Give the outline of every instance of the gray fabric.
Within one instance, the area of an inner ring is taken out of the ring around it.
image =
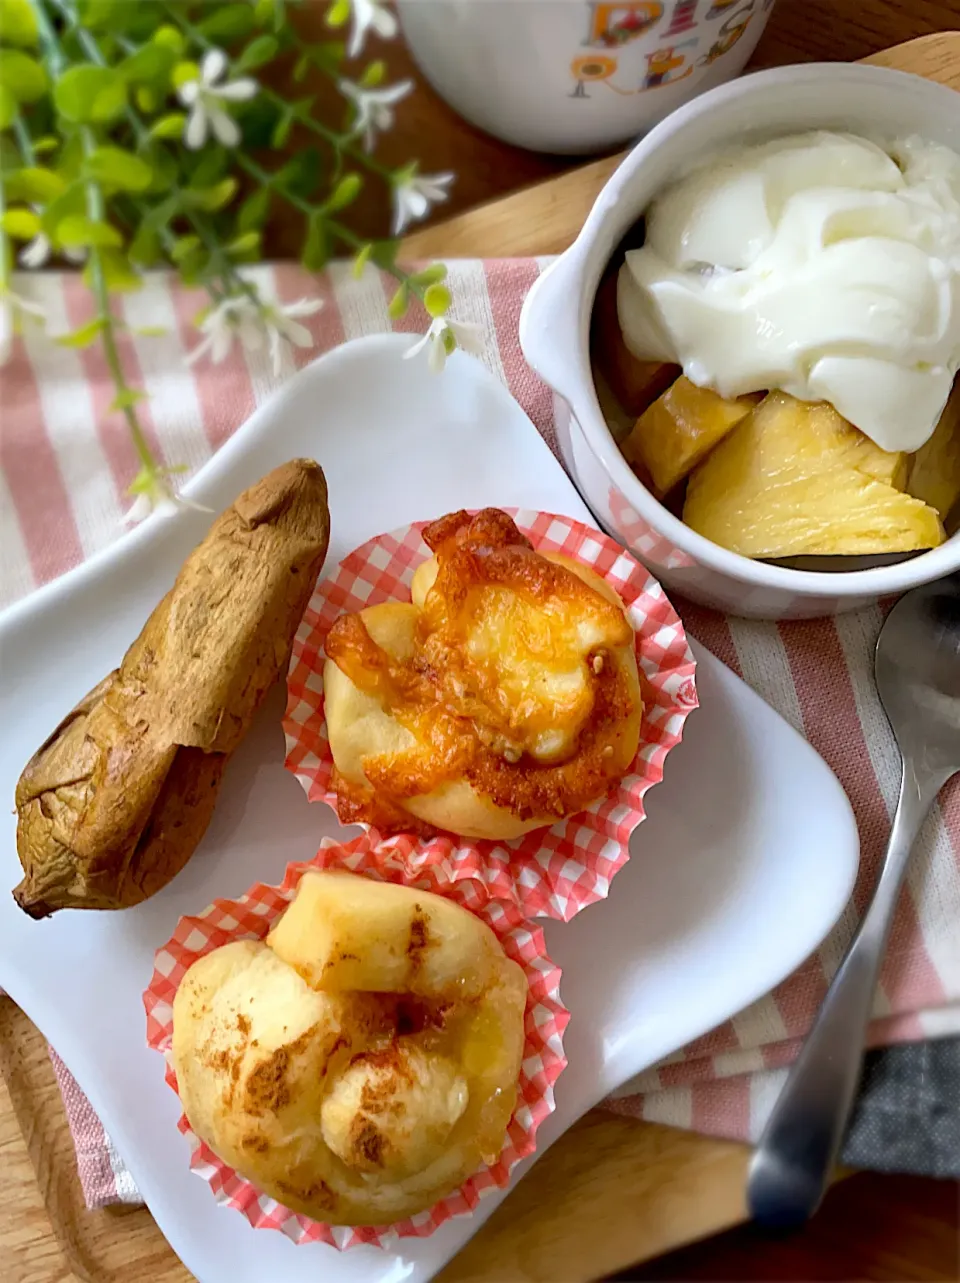
[[[913,1044],[905,1044],[868,1052],[860,1094],[842,1156],[845,1165],[882,1172],[897,1172],[945,1178],[960,1178],[960,1036]]]

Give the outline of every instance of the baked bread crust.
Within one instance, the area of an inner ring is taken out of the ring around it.
[[[642,705],[633,629],[615,592],[590,568],[558,554],[536,552],[505,513],[490,508],[477,514],[455,513],[425,528],[424,537],[435,553],[414,572],[411,603],[384,603],[338,619],[325,641],[324,702],[341,821],[368,822],[385,832],[446,830],[468,838],[508,840],[577,812],[599,798],[629,769],[638,749]]]
[[[292,1209],[329,1224],[372,1225],[392,1223],[432,1206],[500,1152],[515,1104],[524,1043],[525,976],[483,921],[442,897],[341,872],[307,872],[294,900],[265,942],[233,941],[198,960],[184,976],[174,1002],[173,1062],[181,1099],[192,1128],[221,1158],[256,1186]]]

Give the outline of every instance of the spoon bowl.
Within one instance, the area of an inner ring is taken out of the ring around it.
[[[954,575],[906,594],[892,609],[878,639],[875,663],[875,673],[879,696],[902,752],[906,755],[907,747],[931,769],[947,770],[946,779],[960,768],[960,575]]]

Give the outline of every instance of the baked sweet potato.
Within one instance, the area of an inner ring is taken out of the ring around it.
[[[287,668],[293,638],[327,551],[329,524],[325,479],[318,464],[301,458],[280,466],[244,493],[214,521],[206,537],[188,557],[170,591],[157,606],[120,665],[78,704],[29,762],[16,787],[18,853],[26,875],[13,893],[21,909],[37,919],[64,907],[109,909],[133,906],[161,889],[184,865],[200,841],[212,815],[224,766],[242,739],[267,691]]]

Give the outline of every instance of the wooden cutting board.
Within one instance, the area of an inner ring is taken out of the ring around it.
[[[749,1153],[746,1148],[594,1110],[555,1144],[440,1277],[446,1283],[583,1283],[731,1226],[744,1218],[743,1178]],[[138,1278],[154,1283],[188,1283],[190,1279],[144,1208],[114,1208],[88,1213],[83,1206],[73,1147],[46,1047],[41,1034],[8,999],[0,999],[0,1264],[3,1283],[119,1283]],[[539,256],[561,252],[574,239],[595,197],[621,157],[615,156],[583,167],[413,235],[405,246],[410,258]],[[925,36],[865,60],[910,71],[960,89],[960,32]]]
[[[413,258],[521,257],[560,254],[573,242],[600,190],[626,153],[618,153],[472,210],[407,238],[405,249]],[[861,61],[911,72],[960,90],[960,31],[927,35],[870,56]]]

